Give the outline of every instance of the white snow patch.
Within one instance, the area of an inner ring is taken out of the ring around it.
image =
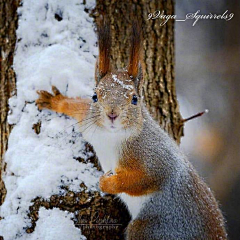
[[[51,210],[47,210],[43,208],[40,208],[39,213],[39,220],[37,221],[35,230],[31,235],[26,238],[24,237],[19,239],[24,240],[43,240],[41,239],[48,240],[64,240],[68,239],[75,240],[84,240],[87,238],[82,235],[81,234],[81,230],[75,227],[71,218],[73,215],[55,208]]]
[[[122,82],[124,81],[119,80],[117,77],[117,75],[113,74],[112,75],[114,82],[115,82],[121,85],[124,89],[131,90],[133,89],[133,86],[131,85],[127,85]],[[130,79],[129,81],[131,81]]]
[[[3,177],[7,191],[6,199],[0,210],[0,216],[4,218],[0,222],[0,234],[5,240],[24,239],[80,239],[81,234],[74,226],[67,214],[58,210],[40,210],[40,218],[37,223],[36,232],[26,235],[25,228],[31,225],[27,214],[34,198],[39,197],[48,199],[52,194],[64,194],[61,185],[67,186],[73,191],[81,191],[80,185],[83,181],[90,191],[98,189],[98,181],[100,174],[91,164],[83,164],[74,159],[78,157],[86,159],[83,149],[84,143],[75,120],[66,117],[46,110],[39,112],[34,102],[37,98],[36,90],[44,90],[51,91],[51,86],[55,85],[64,94],[71,97],[80,96],[85,97],[93,93],[94,81],[93,82],[95,59],[97,54],[96,39],[92,20],[84,10],[84,8],[91,8],[95,5],[95,1],[88,1],[85,6],[81,0],[43,0],[39,1],[33,0],[22,0],[23,6],[18,9],[19,17],[19,26],[17,32],[18,41],[16,47],[16,54],[14,60],[14,68],[17,78],[17,95],[8,100],[11,110],[8,119],[10,123],[15,125],[9,138],[9,147],[4,159],[7,164],[6,172]],[[41,133],[37,135],[31,127],[41,121]],[[63,19],[59,21],[55,18],[56,13]]]

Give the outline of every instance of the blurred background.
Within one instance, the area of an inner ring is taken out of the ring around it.
[[[178,19],[185,19],[186,13],[194,13],[198,10],[202,11],[198,14],[223,14],[227,9],[229,14],[234,12],[234,16],[230,21],[220,20],[200,20],[192,27],[194,20],[188,20],[184,22],[176,22],[175,36],[176,50],[176,85],[181,115],[185,118],[209,108],[209,113],[185,123],[185,135],[182,139],[181,145],[200,174],[210,186],[220,203],[220,206],[227,221],[227,227],[230,240],[240,239],[240,72],[239,68],[240,60],[240,4],[238,0],[218,0],[213,1],[201,0],[188,0],[184,1],[176,0],[176,7],[175,12]]]

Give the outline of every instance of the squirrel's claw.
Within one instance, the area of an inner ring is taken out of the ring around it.
[[[45,109],[48,108],[46,109],[51,109],[51,99],[53,96],[53,95],[45,91],[37,91],[37,92],[39,96],[39,97],[36,101],[37,107],[38,105],[39,110]]]
[[[38,91],[37,90],[37,94],[41,97],[39,98],[44,98],[49,99],[53,97],[54,96],[50,93],[46,91],[42,90]]]
[[[39,96],[39,97],[36,101],[37,107],[38,105],[39,110],[46,109],[55,110],[53,109],[52,108],[52,103],[53,99],[58,99],[62,98],[62,95],[60,91],[54,86],[52,86],[52,90],[53,94],[52,94],[48,92],[43,90],[37,91],[37,93]]]
[[[52,90],[55,96],[57,95],[61,95],[61,92],[55,87],[57,86],[52,86]]]
[[[108,171],[108,172],[104,174],[104,175],[100,177],[99,184],[100,190],[103,192],[111,194],[115,194],[119,193],[119,192],[117,188],[117,175],[115,175],[111,172],[113,171]]]
[[[39,96],[39,97],[36,101],[37,107],[38,105],[39,110],[46,109],[51,109],[51,100],[54,96],[50,93],[46,91],[40,90],[42,91],[37,91],[37,93]]]
[[[103,175],[105,176],[112,176],[113,174],[114,173],[110,170]]]

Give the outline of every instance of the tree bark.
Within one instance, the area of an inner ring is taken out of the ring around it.
[[[0,206],[4,200],[6,194],[6,190],[3,182],[1,177],[2,169],[4,169],[3,157],[5,152],[7,148],[8,141],[8,137],[11,131],[12,127],[8,124],[7,119],[7,115],[9,110],[8,105],[8,100],[13,94],[16,87],[16,83],[15,74],[12,67],[13,61],[14,50],[16,41],[17,17],[17,13],[18,1],[14,0],[10,0],[6,1],[0,1],[0,45],[1,49],[0,64],[0,71],[1,75],[0,80],[0,139]]]
[[[110,19],[112,31],[112,62],[115,63],[115,67],[121,68],[126,66],[129,54],[128,50],[132,19],[137,16],[143,27],[144,47],[144,59],[146,66],[144,92],[146,104],[153,116],[170,135],[179,143],[180,138],[183,134],[183,126],[176,97],[174,78],[174,20],[169,21],[161,28],[159,19],[147,21],[148,13],[158,10],[164,10],[165,14],[174,14],[174,5],[172,0],[137,1],[133,0],[125,1],[97,0],[96,8],[89,14],[97,20],[100,14],[104,14]],[[52,209],[54,207],[74,213],[75,217],[74,222],[77,227],[81,228],[83,234],[89,239],[124,239],[124,231],[130,219],[129,213],[123,205],[113,196],[109,195],[102,197],[99,192],[89,192],[85,191],[78,193],[68,191],[67,195],[61,196],[55,195],[48,199],[37,198],[33,200],[34,204],[30,208],[29,216],[32,221],[32,226],[26,230],[29,233],[33,232],[37,221],[39,208],[43,206],[48,209]],[[1,91],[5,97],[1,115],[1,123],[4,122],[3,128],[1,125],[1,137],[2,149],[6,149],[7,138],[10,128],[6,122],[7,110],[7,100],[10,96],[10,92],[15,88],[14,74],[11,68],[11,62],[7,60],[5,69],[13,74],[2,74],[6,77],[1,77],[1,81],[7,86],[3,90],[1,85]],[[96,219],[114,221],[116,225],[101,229],[95,228],[93,224],[96,223]],[[99,168],[96,157],[92,157],[89,161],[93,162],[95,166]],[[82,220],[92,225],[85,227],[81,226]],[[92,151],[91,147],[87,143],[85,151]],[[4,32],[1,37],[1,41],[8,34]],[[10,22],[16,22],[16,15]],[[11,7],[13,1],[8,1]],[[11,45],[13,50],[15,45]],[[83,161],[81,158],[77,160]]]

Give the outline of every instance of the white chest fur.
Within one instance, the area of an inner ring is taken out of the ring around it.
[[[119,159],[121,149],[120,149],[122,141],[126,140],[126,136],[121,133],[120,134],[109,132],[105,130],[101,129],[97,129],[94,133],[88,132],[90,133],[83,134],[83,137],[93,146],[101,165],[101,166],[105,173],[111,170],[114,173],[116,167],[117,167]]]
[[[111,132],[101,129],[97,129],[83,134],[83,137],[93,146],[96,153],[100,162],[101,166],[105,173],[109,171],[115,172],[115,169],[118,165],[120,154],[122,141],[126,140],[130,136],[124,132],[116,132],[118,133]],[[119,194],[120,198],[124,201],[128,208],[131,214],[133,219],[137,216],[143,204],[148,198],[148,196],[133,197],[127,194],[123,193]]]
[[[124,193],[122,193],[118,195],[120,196],[120,197],[127,206],[129,210],[130,214],[131,212],[132,219],[135,219],[137,216],[143,205],[150,197],[150,195],[141,196],[137,197],[134,197]]]

